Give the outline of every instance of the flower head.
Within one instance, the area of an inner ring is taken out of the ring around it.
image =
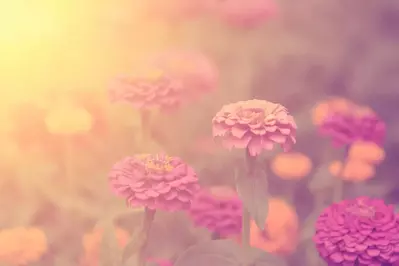
[[[81,260],[81,266],[100,266],[100,261],[101,243],[103,235],[103,229],[98,227],[85,234],[82,240],[83,247],[84,251],[84,255]],[[124,248],[128,242],[130,238],[129,233],[123,229],[119,228],[115,228],[115,236],[118,244],[120,248]]]
[[[226,237],[238,235],[241,231],[242,209],[242,203],[235,191],[227,187],[214,187],[204,190],[197,194],[192,203],[189,213],[195,225],[207,228],[207,229],[221,237]]]
[[[349,159],[344,164],[339,161],[334,161],[330,164],[329,169],[330,173],[334,176],[342,179],[348,181],[359,182],[367,180],[375,176],[375,166],[364,161],[356,159]]]
[[[312,120],[314,124],[318,126],[323,123],[323,122],[329,115],[334,113],[347,114],[352,112],[353,113],[355,108],[355,104],[347,99],[338,97],[333,97],[326,100],[319,102],[314,108],[313,107],[311,112],[312,116]]]
[[[181,82],[166,75],[166,73],[157,67],[151,66],[153,67],[146,67],[133,75],[129,76],[120,77],[115,80],[109,90],[109,94],[111,102],[125,102],[138,109],[171,109],[179,107],[184,102],[186,94],[185,93]]]
[[[114,165],[109,175],[109,179],[112,190],[119,196],[124,197],[130,206],[142,206],[151,209],[175,210],[188,209],[194,194],[199,190],[198,179],[196,174],[192,168],[177,157],[170,157],[163,155],[153,155],[143,154],[125,158]]]
[[[385,151],[380,146],[373,142],[356,141],[351,145],[349,150],[348,157],[352,159],[364,161],[371,164],[377,165],[381,163],[385,158]]]
[[[316,223],[316,231],[314,236],[314,240],[317,249],[321,257],[330,265],[395,265],[399,260],[399,223],[397,217],[394,212],[394,207],[386,204],[381,200],[362,197],[356,199],[346,200],[333,204],[324,210],[319,217]]]
[[[293,144],[296,143],[296,131],[297,127],[293,117],[290,115],[285,107],[281,105],[262,100],[249,100],[226,105],[216,114],[212,121],[213,127],[213,136],[221,138],[224,146],[230,149],[234,147],[248,149],[250,154],[253,156],[259,155],[262,150],[272,150],[275,143],[280,144],[285,151],[290,150]]]
[[[280,153],[272,160],[271,165],[271,169],[275,174],[283,179],[289,179],[291,180],[300,179],[308,175],[312,168],[312,162],[309,157],[304,154],[297,152],[291,152],[287,153]]]
[[[4,263],[8,265],[13,265],[17,266],[26,265],[39,260],[47,250],[47,239],[43,231],[37,228],[31,227],[25,228],[20,227],[16,228],[6,229],[0,231],[0,263]]]
[[[252,28],[257,26],[268,20],[271,16],[275,14],[277,8],[275,3],[271,0],[226,0],[224,1],[210,0],[211,4],[210,10],[213,10],[217,17],[218,17],[223,21],[235,26],[243,27],[248,28]]]
[[[350,145],[356,141],[369,141],[381,145],[385,139],[386,129],[385,123],[381,121],[379,117],[374,114],[367,113],[364,115],[356,115],[349,113],[335,113],[328,116],[319,127],[320,133],[331,138],[335,146],[339,146]]]
[[[252,246],[266,251],[271,253],[288,254],[294,252],[297,246],[299,238],[299,219],[294,208],[284,200],[276,198],[270,198],[268,203],[269,207],[269,213],[265,223],[265,230],[259,229],[254,221],[251,222],[250,242]]]
[[[185,91],[189,92],[189,95],[194,99],[204,94],[215,90],[218,85],[219,79],[219,73],[216,65],[208,56],[200,52],[185,50],[176,50],[174,51],[168,51],[158,56],[155,60],[155,64],[168,74],[172,78],[181,81]]]
[[[69,135],[87,132],[91,129],[93,121],[92,116],[86,109],[67,104],[64,104],[50,111],[45,118],[45,121],[48,131],[53,134]]]

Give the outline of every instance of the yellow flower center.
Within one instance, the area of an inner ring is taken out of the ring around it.
[[[156,156],[151,156],[146,159],[144,164],[147,170],[160,171],[171,172],[173,169],[174,168],[171,163],[172,162],[172,158],[168,156],[162,155],[154,155]]]

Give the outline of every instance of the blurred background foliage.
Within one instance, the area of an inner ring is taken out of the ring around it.
[[[387,124],[388,136],[385,146],[386,160],[377,168],[375,177],[347,190],[347,195],[367,195],[383,197],[389,202],[396,203],[398,186],[396,181],[399,171],[396,161],[399,154],[399,124],[395,111],[399,102],[399,2],[394,0],[304,0],[300,1],[278,0],[279,14],[259,29],[247,31],[229,28],[210,18],[200,18],[185,22],[166,23],[143,16],[141,1],[128,0],[108,1],[103,0],[33,1],[31,7],[21,5],[22,1],[0,1],[0,84],[3,93],[0,99],[1,173],[0,183],[1,229],[32,226],[41,228],[47,237],[47,244],[43,243],[41,233],[17,233],[34,246],[45,245],[46,254],[36,263],[43,266],[66,263],[76,264],[91,247],[88,239],[97,221],[115,213],[119,213],[118,226],[130,234],[140,222],[140,210],[132,215],[123,202],[117,200],[109,192],[107,185],[107,173],[113,162],[124,156],[138,152],[164,149],[172,154],[181,156],[196,167],[204,185],[231,184],[234,164],[242,155],[227,152],[214,145],[210,138],[211,118],[223,104],[255,97],[281,103],[293,113],[299,127],[297,151],[309,157],[298,157],[300,169],[312,176],[324,165],[325,141],[319,138],[312,122],[312,107],[329,96],[340,96],[370,107],[378,113]],[[168,48],[182,48],[199,49],[212,57],[220,68],[221,82],[219,89],[200,102],[173,116],[158,114],[154,122],[154,137],[163,147],[144,145],[141,140],[139,114],[125,106],[110,106],[105,92],[112,78],[122,73],[128,73],[150,55]],[[199,239],[209,237],[205,231],[193,229],[183,214],[168,215],[159,213],[151,236],[149,256],[168,258]],[[291,173],[290,179],[298,179],[294,185],[287,185],[283,179],[272,179],[271,194],[279,195],[289,189],[293,194],[298,214],[303,222],[313,208],[313,198],[307,185],[309,178],[297,178]],[[296,163],[283,158],[276,172],[288,174],[281,165],[290,170]],[[74,129],[67,133],[56,121],[62,121]],[[11,237],[0,239],[0,249],[7,247]],[[294,254],[292,260],[298,265]]]

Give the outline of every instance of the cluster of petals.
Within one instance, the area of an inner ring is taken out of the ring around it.
[[[360,116],[353,113],[338,113],[338,112],[330,115],[323,121],[319,128],[320,134],[330,137],[334,145],[338,147],[348,145],[350,145],[356,141],[364,141],[373,142],[379,145],[382,145],[384,141],[386,133],[386,125],[377,115],[370,113]]]
[[[264,150],[272,150],[275,144],[280,144],[284,151],[289,151],[296,142],[296,134],[297,126],[293,118],[285,107],[281,105],[263,100],[255,100],[242,101],[226,105],[216,114],[212,121],[213,127],[213,136],[221,138],[223,144],[227,149],[236,148],[240,148],[247,149],[252,157],[258,155]]]
[[[109,94],[111,102],[125,102],[137,109],[157,109],[166,110],[175,109],[183,105],[198,99],[199,97],[212,91],[218,86],[219,77],[217,68],[213,61],[206,55],[197,51],[177,50],[175,51],[167,51],[157,55],[135,72],[131,75],[123,76],[114,80],[109,90]]]
[[[143,110],[154,109],[175,109],[185,102],[184,88],[182,84],[179,80],[172,79],[159,69],[153,69],[151,75],[139,75],[118,77],[112,84],[109,90],[109,95],[111,102],[124,102],[137,109]]]
[[[199,189],[198,178],[193,168],[183,162],[181,158],[175,157],[171,157],[161,154],[152,155],[148,154],[143,154],[126,158],[116,163],[112,168],[109,175],[109,180],[112,191],[117,195],[125,198],[129,206],[143,207],[154,210],[158,209],[170,211],[181,210],[187,210],[190,206],[193,197]]]
[[[214,234],[223,238],[231,236],[236,236],[240,234],[242,226],[242,203],[237,194],[231,189],[224,187],[213,187],[209,189],[204,189],[197,193],[192,203],[189,213],[195,225],[206,228]]]
[[[346,200],[333,204],[324,210],[319,217],[316,223],[314,239],[317,249],[321,257],[326,261],[328,265],[358,265],[362,266],[371,265],[397,265],[399,262],[399,221],[397,216],[394,211],[394,206],[385,204],[382,200],[363,197],[355,199]]]

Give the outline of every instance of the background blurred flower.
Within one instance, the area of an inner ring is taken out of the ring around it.
[[[119,196],[126,198],[127,203],[131,206],[142,206],[151,209],[160,209],[172,211],[174,210],[189,209],[193,196],[199,189],[198,179],[194,169],[185,163],[179,157],[169,157],[162,155],[137,155],[132,157],[128,157],[116,163],[113,167],[109,175],[109,179],[112,190]]]
[[[352,159],[364,161],[371,164],[379,164],[384,160],[385,156],[385,151],[378,145],[373,142],[371,142],[357,141],[351,145],[349,151],[348,156]]]
[[[64,104],[52,110],[50,110],[45,119],[45,121],[48,131],[53,134],[65,135],[69,135],[81,133],[86,132],[90,130],[92,125],[92,116],[86,109],[67,104]]]
[[[336,113],[345,114],[349,113],[354,112],[355,108],[355,104],[347,99],[338,97],[334,97],[320,102],[313,108],[311,112],[312,116],[312,120],[315,125],[319,125],[323,123],[323,122],[328,116],[328,115]]]
[[[223,238],[226,237],[239,235],[241,231],[242,209],[242,203],[235,191],[228,187],[218,186],[220,187],[213,187],[209,189],[204,189],[197,194],[192,202],[189,213],[195,225],[206,228],[218,236]]]
[[[214,0],[210,0],[210,9],[215,13],[217,17],[223,21],[235,26],[250,28],[258,26],[270,18],[270,16],[275,15],[277,7],[274,1],[270,0],[228,0],[222,1]]]
[[[197,51],[177,50],[175,51],[169,51],[160,55],[155,60],[155,64],[161,68],[169,76],[174,79],[181,81],[188,96],[195,98],[204,94],[215,90],[219,84],[219,74],[218,69],[214,62],[206,55]]]
[[[393,206],[387,205],[381,200],[375,199],[363,198],[348,200],[333,204],[322,212],[316,223],[316,231],[314,236],[314,240],[317,249],[321,257],[330,265],[395,265],[399,260],[399,223]]]
[[[339,161],[335,161],[330,164],[329,170],[332,175],[347,181],[359,182],[367,180],[375,176],[375,169],[374,165],[373,165],[361,160],[349,159],[345,164],[342,170],[343,163]]]
[[[213,127],[213,136],[222,138],[222,144],[229,149],[234,148],[247,148],[252,156],[260,154],[263,149],[269,150],[273,149],[274,143],[280,144],[285,151],[288,151],[296,141],[296,131],[297,127],[293,117],[289,114],[287,109],[281,105],[262,100],[248,100],[226,105],[216,114],[212,121]]]
[[[280,153],[272,160],[270,165],[271,169],[275,174],[283,179],[300,179],[308,175],[312,168],[312,162],[309,157],[302,153],[296,152],[291,152],[287,153]]]
[[[270,198],[268,203],[269,207],[269,213],[265,223],[265,230],[263,231],[257,227],[253,220],[251,224],[250,240],[251,246],[273,253],[285,254],[289,254],[295,251],[298,243],[299,231],[299,220],[296,212],[294,208],[284,200],[276,198]]]
[[[153,66],[143,67],[143,69],[133,71],[133,75],[127,76],[119,77],[114,80],[109,89],[109,95],[111,102],[125,102],[138,109],[171,109],[179,107],[187,98],[187,92],[184,91],[184,87],[180,80],[176,80],[166,75],[160,68]]]
[[[84,254],[81,260],[81,266],[99,266],[100,259],[101,245],[103,234],[103,229],[96,227],[92,231],[87,233],[83,236],[82,243],[84,251]],[[129,233],[123,229],[116,227],[115,230],[115,236],[118,244],[120,248],[124,248],[128,242],[130,238]]]
[[[38,261],[47,250],[47,239],[43,231],[37,228],[31,227],[24,228],[19,226],[18,228],[4,229],[0,232],[0,263],[4,263],[8,265],[18,266],[25,265]]]
[[[376,115],[368,114],[364,116],[358,116],[354,114],[349,114],[335,113],[328,116],[322,123],[319,128],[320,133],[332,139],[333,144],[338,147],[340,146],[349,145],[358,140],[369,141],[380,145],[384,142],[386,131],[386,127],[384,122],[379,119]]]

